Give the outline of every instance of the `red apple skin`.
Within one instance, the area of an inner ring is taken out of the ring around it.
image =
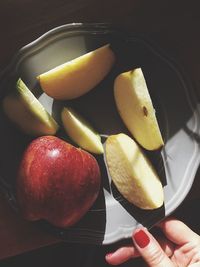
[[[100,171],[97,161],[92,155],[87,152],[77,148],[66,142],[54,136],[43,136],[32,141],[25,151],[20,164],[16,185],[16,192],[18,204],[22,214],[27,220],[36,221],[34,220],[45,219],[50,223],[58,227],[65,228],[71,226],[80,220],[92,206],[96,199],[99,193],[101,180]]]

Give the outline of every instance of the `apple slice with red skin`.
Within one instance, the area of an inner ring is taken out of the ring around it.
[[[74,224],[82,218],[91,207],[97,198],[100,188],[100,170],[97,161],[92,155],[85,151],[77,148],[55,136],[43,136],[32,141],[25,151],[20,165],[16,183],[17,200],[23,217],[32,221],[43,219],[58,227],[65,228]]]

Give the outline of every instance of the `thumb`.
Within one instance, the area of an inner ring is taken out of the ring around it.
[[[146,228],[141,228],[134,231],[132,238],[135,245],[140,254],[146,262],[150,267],[164,267],[162,266],[169,267],[174,267],[173,263],[172,262],[164,252],[157,241],[155,239],[148,231]]]

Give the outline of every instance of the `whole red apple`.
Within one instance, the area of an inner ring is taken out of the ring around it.
[[[95,158],[90,154],[54,136],[43,136],[32,141],[25,151],[20,164],[18,173],[16,186],[17,200],[22,214],[26,219],[34,221],[35,220],[44,219],[58,227],[68,227],[76,223],[90,208],[95,201],[98,195],[100,187],[100,172],[98,164]]]

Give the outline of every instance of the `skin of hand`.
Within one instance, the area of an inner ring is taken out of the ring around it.
[[[156,239],[154,237],[146,228],[142,227],[135,230],[132,236],[133,244],[134,245],[120,248],[114,252],[106,255],[106,260],[109,264],[114,265],[118,265],[132,258],[140,256],[144,259],[148,266],[153,267],[178,267],[200,267],[200,236],[194,232],[182,222],[176,219],[172,218],[168,218],[159,224],[158,226],[164,235]]]

